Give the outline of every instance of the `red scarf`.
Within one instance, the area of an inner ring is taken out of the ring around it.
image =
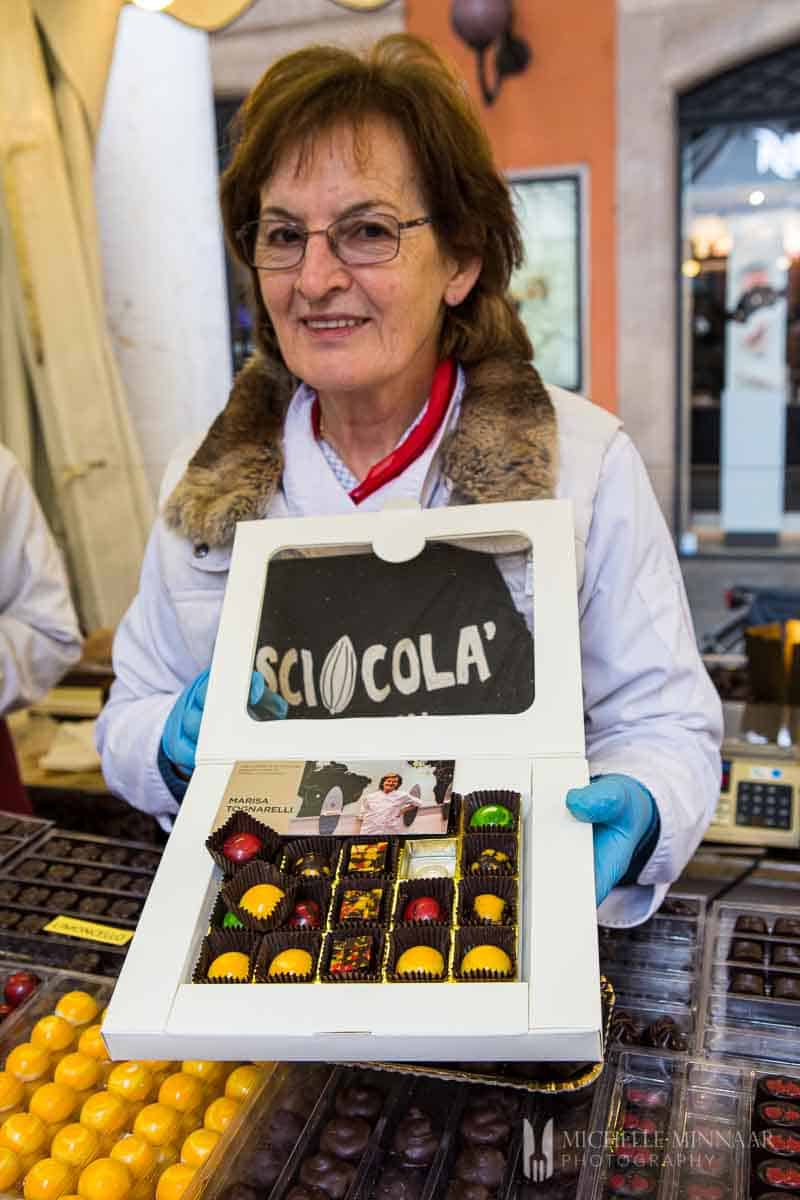
[[[456,379],[456,368],[453,359],[445,359],[437,366],[432,383],[430,395],[424,415],[395,449],[371,467],[365,478],[352,489],[349,494],[354,503],[359,504],[370,495],[397,477],[414,461],[423,454],[438,431],[448,410]],[[311,412],[312,427],[315,437],[320,438],[320,412],[319,399],[315,397]]]

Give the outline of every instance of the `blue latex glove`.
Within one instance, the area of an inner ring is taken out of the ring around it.
[[[181,772],[189,776],[194,768],[198,736],[208,687],[209,668],[199,674],[179,695],[166,721],[161,742],[161,748],[165,756]],[[268,711],[277,719],[285,717],[288,707],[285,700],[267,689],[262,674],[253,671],[247,709],[258,707],[260,719],[270,719],[265,715]]]
[[[660,820],[656,804],[648,790],[632,777],[620,773],[597,777],[586,787],[568,790],[566,801],[568,809],[579,820],[593,823],[593,833],[596,898],[598,906],[612,889],[630,873],[635,857],[637,865],[636,874],[642,869],[655,846],[660,830]]]

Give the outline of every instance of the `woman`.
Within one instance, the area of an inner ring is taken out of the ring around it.
[[[0,809],[23,813],[32,811],[20,780],[13,745],[3,714],[39,700],[80,657],[81,639],[65,573],[59,553],[31,487],[19,463],[7,448],[0,445],[0,620]]]
[[[566,797],[574,816],[594,824],[597,893],[604,920],[631,925],[652,913],[698,843],[719,795],[720,705],[698,657],[676,557],[641,461],[615,418],[576,396],[545,387],[531,364],[532,347],[507,295],[510,273],[521,257],[521,242],[507,185],[494,166],[487,141],[460,85],[429,46],[406,35],[384,38],[363,58],[336,48],[311,46],[271,66],[242,109],[240,142],[222,183],[222,211],[231,245],[253,274],[259,353],[238,377],[228,403],[184,469],[187,454],[175,460],[164,485],[166,504],[148,546],[139,593],[119,630],[114,657],[118,679],[99,727],[104,770],[115,792],[164,819],[175,813],[191,770],[235,524],[242,519],[375,510],[403,495],[433,505],[569,496],[575,508],[587,749],[593,784]],[[490,560],[480,582],[481,596],[507,629],[511,651],[523,633],[528,581],[524,563]],[[280,683],[269,663],[254,675],[251,703],[264,705],[265,678]],[[294,699],[284,678],[283,695],[266,697],[278,717]],[[469,602],[472,586],[448,591],[448,601]]]

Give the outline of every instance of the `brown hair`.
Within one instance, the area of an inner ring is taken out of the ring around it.
[[[533,348],[507,292],[512,269],[522,263],[522,242],[507,183],[495,167],[488,139],[460,81],[428,43],[409,34],[385,36],[361,55],[332,46],[311,46],[283,57],[269,68],[240,109],[233,129],[239,140],[221,184],[221,204],[225,229],[232,251],[244,262],[235,231],[258,216],[260,188],[286,154],[300,146],[301,158],[311,152],[318,135],[342,124],[351,124],[357,139],[366,121],[375,116],[390,120],[404,136],[417,165],[421,189],[442,249],[459,263],[478,256],[483,264],[478,281],[461,305],[446,308],[440,338],[440,357],[453,356],[468,365],[490,355],[508,353],[530,360]],[[259,340],[268,357],[283,361],[272,324],[259,293],[257,273],[252,269]]]

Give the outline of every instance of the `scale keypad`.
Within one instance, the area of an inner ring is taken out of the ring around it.
[[[738,783],[736,798],[736,824],[747,826],[787,830],[791,829],[792,805],[792,787],[789,785],[747,781]]]

